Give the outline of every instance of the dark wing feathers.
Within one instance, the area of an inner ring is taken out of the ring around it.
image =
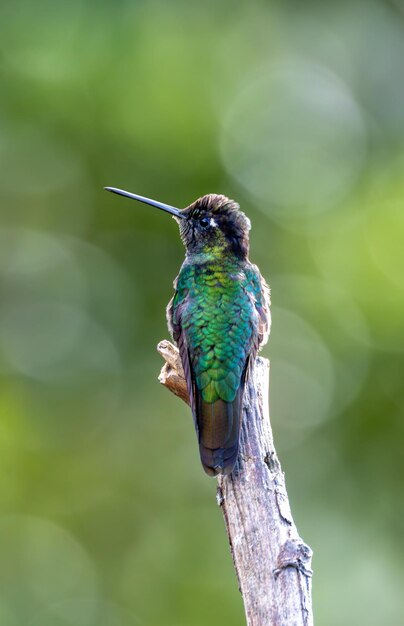
[[[192,372],[190,355],[185,335],[182,333],[181,320],[181,310],[185,305],[185,298],[180,302],[176,302],[178,292],[176,292],[167,305],[167,319],[170,332],[178,348],[183,368],[189,396],[192,411],[195,421],[195,425],[197,428],[197,423],[195,417],[195,380]],[[177,278],[174,282],[174,289],[177,285]]]

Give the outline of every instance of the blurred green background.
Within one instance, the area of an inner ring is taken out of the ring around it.
[[[220,511],[215,502],[215,482],[202,473],[190,411],[156,382],[161,363],[154,346],[167,335],[164,310],[184,254],[175,223],[159,211],[104,193],[103,185],[114,185],[182,207],[208,192],[223,193],[238,200],[252,220],[251,255],[272,287],[274,329],[264,355],[271,359],[271,412],[274,432],[298,529],[314,550],[314,607],[316,623],[328,626],[400,624],[404,610],[403,540],[404,164],[404,4],[402,0],[345,2],[263,2],[107,1],[14,1],[0,5],[0,622],[1,626],[242,626],[244,617]]]

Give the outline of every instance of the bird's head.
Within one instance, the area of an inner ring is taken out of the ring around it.
[[[209,194],[200,198],[185,209],[181,210],[181,218],[176,218],[179,224],[181,237],[189,253],[209,252],[211,250],[227,250],[242,258],[248,256],[250,221],[240,209],[237,203],[223,195]]]
[[[234,254],[240,258],[248,257],[250,221],[242,211],[237,203],[223,195],[209,194],[200,198],[184,209],[179,209],[135,194],[107,186],[107,190],[135,199],[170,213],[179,224],[180,234],[188,254],[207,253],[211,252],[215,253],[228,252]]]

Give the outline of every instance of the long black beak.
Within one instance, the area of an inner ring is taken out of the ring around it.
[[[111,192],[142,202],[160,209],[169,213],[179,218],[184,218],[184,216],[179,209],[152,199],[147,198],[136,194],[116,188],[112,187],[105,187],[104,189]]]

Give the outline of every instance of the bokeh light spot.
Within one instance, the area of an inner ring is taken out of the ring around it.
[[[276,422],[288,430],[301,429],[316,426],[329,416],[329,408],[332,400],[335,381],[335,376],[332,357],[329,350],[322,339],[308,323],[294,313],[277,307],[273,307],[273,333],[270,346],[271,358],[271,413]]]
[[[309,217],[334,207],[339,200],[350,191],[362,168],[366,152],[366,130],[361,110],[347,85],[327,68],[307,60],[291,62],[280,62],[261,72],[258,77],[248,80],[234,100],[223,122],[222,149],[223,160],[228,171],[257,201],[258,206],[278,219],[286,220],[298,217]]]

